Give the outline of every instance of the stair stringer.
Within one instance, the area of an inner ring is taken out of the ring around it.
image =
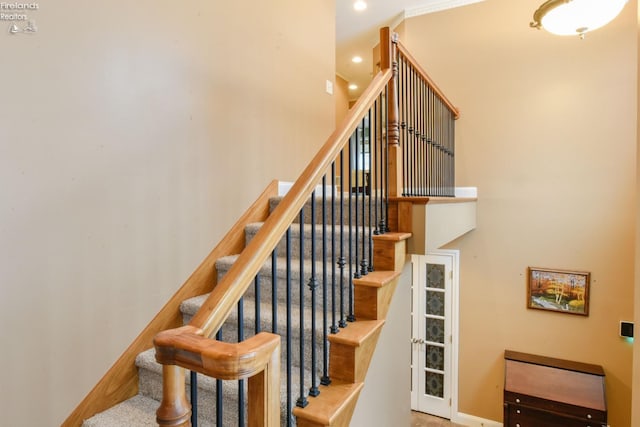
[[[349,427],[381,331],[406,258],[406,242],[411,233],[387,233],[383,235],[374,236],[374,265],[382,269],[354,281],[354,312],[361,315],[337,334],[332,334],[328,337],[331,344],[329,364],[330,376],[333,382],[328,386],[320,386],[320,394],[316,397],[308,397],[309,404],[304,408],[297,407],[292,410],[300,427]]]

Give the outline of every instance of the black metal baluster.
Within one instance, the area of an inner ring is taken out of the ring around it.
[[[193,371],[190,371],[190,400],[192,409],[191,418],[191,427],[198,427],[198,389],[197,372]]]
[[[356,190],[352,197],[356,199],[353,204],[354,208],[355,225],[350,221],[350,230],[353,230],[355,235],[354,240],[349,243],[355,242],[354,247],[354,258],[352,258],[350,262],[355,263],[355,274],[351,277],[360,278],[359,269],[359,255],[358,234],[359,227],[358,222],[359,218],[358,211],[358,202],[360,190],[359,181],[359,163],[360,159],[358,150],[364,143],[361,137],[364,127],[364,120],[362,120],[360,124],[356,129],[355,134],[355,147],[353,147],[354,151],[352,153],[355,166],[355,186]],[[352,303],[351,288],[350,288],[350,307]]]
[[[245,405],[244,380],[238,380],[238,423],[240,427],[244,427],[245,423],[244,411]],[[244,339],[244,299],[243,297],[239,299],[237,306],[238,316],[238,325],[237,338],[238,342],[242,342]]]
[[[271,260],[272,268],[271,272],[272,298],[272,333],[277,334],[278,332],[278,318],[277,311],[278,307],[277,298],[277,246],[272,252],[272,262]]]
[[[255,317],[254,324],[254,330],[257,335],[261,330],[261,295],[260,278],[258,274],[254,279],[254,291],[255,295],[254,302],[254,313]]]
[[[413,159],[413,186],[412,195],[416,196],[420,196],[420,166],[419,161],[420,153],[420,140],[422,132],[420,120],[420,96],[419,98],[421,80],[418,74],[414,70],[414,90],[413,94],[414,112],[414,146],[412,155]]]
[[[344,167],[344,154],[343,156],[344,149],[340,153],[340,170],[342,175],[341,178],[340,205],[340,256],[338,260],[338,264],[340,271],[340,316],[339,327],[345,328],[347,324],[345,318],[344,284],[344,271],[346,263],[344,255],[344,175],[345,170]],[[348,188],[350,193],[351,180],[349,175],[348,180]]]
[[[299,337],[300,341],[299,346],[300,367],[299,365],[300,385],[299,396],[296,402],[296,405],[303,408],[307,406],[308,402],[305,391],[304,382],[304,347],[304,290],[305,286],[304,279],[304,207],[299,214],[299,269],[300,273],[299,278]]]
[[[420,196],[427,196],[427,160],[426,151],[428,126],[426,118],[426,110],[427,106],[425,101],[427,86],[424,81],[425,80],[420,79],[420,125],[422,129],[420,140]]]
[[[433,143],[434,136],[433,135],[432,103],[432,96],[433,94],[431,88],[429,88],[426,101],[427,105],[427,110],[426,114],[427,118],[428,128],[429,129],[427,141],[427,158],[425,167],[425,171],[427,180],[426,187],[426,195],[432,195],[432,183]]]
[[[442,139],[441,114],[441,103],[439,99],[436,105],[436,120],[437,142],[437,154],[438,158],[437,165],[437,185],[436,183],[437,191],[437,195],[440,196],[442,195],[442,151],[441,147]]]
[[[408,196],[407,190],[409,181],[408,150],[408,146],[407,142],[408,138],[408,117],[407,112],[409,95],[408,78],[408,69],[406,60],[403,55],[401,58],[401,73],[398,74],[402,80],[401,85],[402,89],[401,93],[402,97],[401,103],[402,109],[401,135],[402,137],[401,141],[403,158],[403,181],[402,196]]]
[[[292,324],[291,311],[292,297],[291,262],[292,258],[291,253],[291,227],[286,232],[286,256],[285,260],[286,268],[286,326],[286,384],[287,418],[287,426],[290,427],[292,424],[292,410],[293,406],[292,389]]]
[[[444,160],[443,181],[443,196],[449,196],[450,191],[449,184],[449,137],[448,114],[449,112],[445,105],[444,105],[442,118],[443,122],[443,156]]]
[[[308,282],[308,286],[311,292],[311,341],[310,345],[311,353],[311,386],[309,390],[309,395],[314,397],[320,394],[317,384],[317,346],[316,333],[317,327],[316,323],[317,303],[317,289],[318,285],[316,267],[316,193],[314,189],[311,196],[311,276]]]
[[[452,111],[451,113],[450,122],[450,144],[451,156],[450,177],[450,181],[452,189],[451,190],[451,196],[455,196],[455,119]]]
[[[367,240],[369,252],[368,251],[369,259],[367,271],[373,271],[373,242],[372,235],[374,227],[372,223],[372,209],[373,191],[375,191],[373,187],[372,178],[374,172],[372,166],[372,158],[374,154],[372,143],[377,137],[374,126],[378,124],[372,122],[372,118],[371,109],[369,111],[369,146],[368,169],[369,169],[368,184],[369,191],[368,198],[368,235]],[[377,98],[373,105],[374,117],[376,112]]]
[[[382,225],[381,229],[384,234],[389,230],[389,223],[387,219],[389,218],[389,132],[385,132],[383,152],[384,154],[384,173],[385,179],[383,191],[382,204],[384,214],[382,218]],[[389,115],[389,106],[386,101],[383,106],[384,110],[385,123],[384,125],[385,129],[388,129]],[[384,88],[384,98],[389,100],[389,88],[388,86]]]
[[[414,70],[413,77],[414,81],[413,96],[412,96],[415,107],[414,116],[415,123],[414,142],[414,149],[412,154],[413,164],[412,166],[414,179],[413,180],[413,187],[412,194],[415,196],[421,196],[420,187],[420,177],[421,173],[420,162],[420,141],[423,131],[421,121],[420,97],[421,83],[421,79],[418,73]]]
[[[335,216],[336,186],[336,166],[334,161],[331,166],[331,180],[332,184],[331,189],[332,194],[331,199],[331,254],[332,261],[331,265],[332,271],[331,288],[332,310],[332,318],[331,333],[336,334],[339,330],[337,325],[336,306],[336,289],[337,285],[336,276],[336,265],[338,261],[336,249],[336,220]]]
[[[440,102],[439,110],[440,108],[439,117],[439,123],[441,143],[440,147],[441,165],[441,173],[440,171],[441,179],[440,177],[441,182],[440,186],[441,188],[440,193],[441,197],[445,195],[445,166],[446,166],[445,159],[445,140],[446,136],[445,132],[444,111],[445,107],[443,102]]]
[[[408,81],[409,93],[410,95],[407,100],[407,117],[408,125],[407,148],[406,146],[408,160],[407,169],[407,188],[406,193],[409,197],[413,195],[413,173],[414,175],[413,166],[413,136],[414,132],[413,123],[413,107],[414,93],[413,80],[414,74],[410,65],[408,68]]]
[[[320,380],[320,384],[325,385],[329,385],[331,382],[328,371],[329,356],[328,337],[328,279],[327,264],[328,260],[327,247],[327,216],[326,207],[327,203],[326,184],[326,173],[322,179],[322,282],[323,304],[323,312],[322,316],[323,324],[323,340],[322,344],[323,354],[323,374]]]
[[[219,379],[216,379],[216,426],[223,426],[223,381]],[[216,334],[216,340],[222,341],[222,326]]]
[[[358,220],[356,220],[356,244],[358,244],[358,228],[361,228],[362,240],[361,247],[360,276],[368,275],[368,268],[366,256],[366,244],[365,221],[365,207],[366,203],[365,198],[367,194],[367,183],[365,177],[365,149],[367,133],[367,126],[370,131],[371,123],[371,118],[369,113],[362,121],[362,132],[361,157],[362,185],[363,189],[361,201],[361,218],[360,227],[358,227]],[[368,143],[370,143],[369,139]]]
[[[353,134],[349,140],[349,186],[350,190],[348,202],[348,252],[349,280],[347,284],[348,288],[348,310],[347,321],[352,322],[355,318],[353,312],[353,293],[352,278],[354,277],[353,268],[354,261],[353,252],[353,227],[352,216],[353,202],[352,179],[353,171],[352,166],[356,160],[354,155],[353,144],[354,135]],[[357,243],[355,246],[356,251],[355,258],[356,266],[357,264]],[[356,172],[356,195],[357,193],[357,174]],[[357,127],[354,133],[357,139]],[[357,273],[357,266],[356,268],[356,275]]]
[[[427,163],[426,167],[427,173],[427,181],[428,195],[433,196],[437,195],[437,171],[438,149],[436,125],[437,119],[436,120],[435,102],[437,102],[436,95],[429,86],[429,90],[427,94],[427,100],[428,112],[427,119],[429,126],[429,133],[427,159]]]
[[[414,96],[416,107],[416,127],[417,129],[415,139],[414,163],[413,167],[415,172],[415,178],[413,183],[414,187],[413,192],[414,196],[421,196],[422,194],[420,187],[422,180],[421,178],[422,174],[422,168],[420,162],[420,143],[424,131],[422,127],[422,112],[420,96],[422,92],[422,80],[416,72],[416,86]]]
[[[413,142],[413,196],[420,196],[420,138],[422,135],[422,129],[420,121],[420,86],[421,80],[416,70],[414,72],[414,91],[413,102],[415,106],[414,115],[415,113],[415,128]]]
[[[438,146],[439,142],[438,130],[437,123],[438,125],[437,110],[437,100],[434,95],[432,103],[433,115],[433,123],[434,127],[433,132],[433,161],[431,167],[433,172],[432,173],[433,180],[432,185],[432,195],[437,196],[438,194],[438,186],[439,164]]]
[[[378,164],[379,160],[378,153],[378,137],[382,135],[379,131],[380,127],[380,97],[378,97],[374,103],[374,110],[375,130],[376,128],[375,137],[373,140],[373,145],[370,150],[370,156],[373,160],[373,169],[370,175],[370,180],[372,187],[371,189],[372,193],[369,198],[374,199],[373,207],[374,205],[374,215],[373,222],[369,225],[374,229],[373,233],[377,235],[379,234],[378,225],[378,200],[379,178],[379,171]]]
[[[425,150],[427,130],[425,116],[426,107],[425,102],[425,94],[426,86],[425,82],[421,77],[420,82],[420,88],[418,96],[420,107],[420,120],[422,131],[421,133],[419,158],[420,182],[419,187],[421,196],[426,196],[426,187],[425,183],[426,169]]]

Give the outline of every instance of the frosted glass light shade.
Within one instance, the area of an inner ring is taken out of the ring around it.
[[[548,0],[537,9],[534,14],[534,20],[530,25],[536,28],[543,28],[551,33],[558,35],[582,35],[587,32],[602,27],[611,21],[621,12],[628,0]]]

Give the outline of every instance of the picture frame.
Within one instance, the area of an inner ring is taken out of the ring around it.
[[[558,312],[577,315],[588,316],[589,310],[590,272],[563,270],[533,267],[528,267],[527,294],[527,308]]]

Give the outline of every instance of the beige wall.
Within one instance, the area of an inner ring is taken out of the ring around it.
[[[619,321],[633,317],[636,192],[637,53],[636,1],[631,0],[614,24],[588,35],[585,39],[556,37],[527,27],[540,0],[494,0],[410,19],[405,22],[405,43],[463,114],[457,124],[457,186],[478,186],[479,192],[477,229],[451,245],[461,250],[459,411],[492,420],[502,420],[503,350],[509,349],[604,365],[611,426],[631,426],[632,346],[617,336]],[[526,266],[550,267],[590,271],[592,275],[590,315],[585,317],[525,309]]]
[[[2,99],[0,109],[0,307],[3,376],[0,382],[0,411],[4,426],[58,426],[137,334],[205,256],[230,225],[272,178],[293,180],[334,128],[334,98],[324,92],[326,80],[333,80],[335,71],[334,4],[326,1],[212,2],[197,0],[187,6],[167,0],[130,2],[118,0],[103,3],[64,0],[43,4],[32,14],[40,30],[35,34],[8,35],[6,21],[0,21]]]

